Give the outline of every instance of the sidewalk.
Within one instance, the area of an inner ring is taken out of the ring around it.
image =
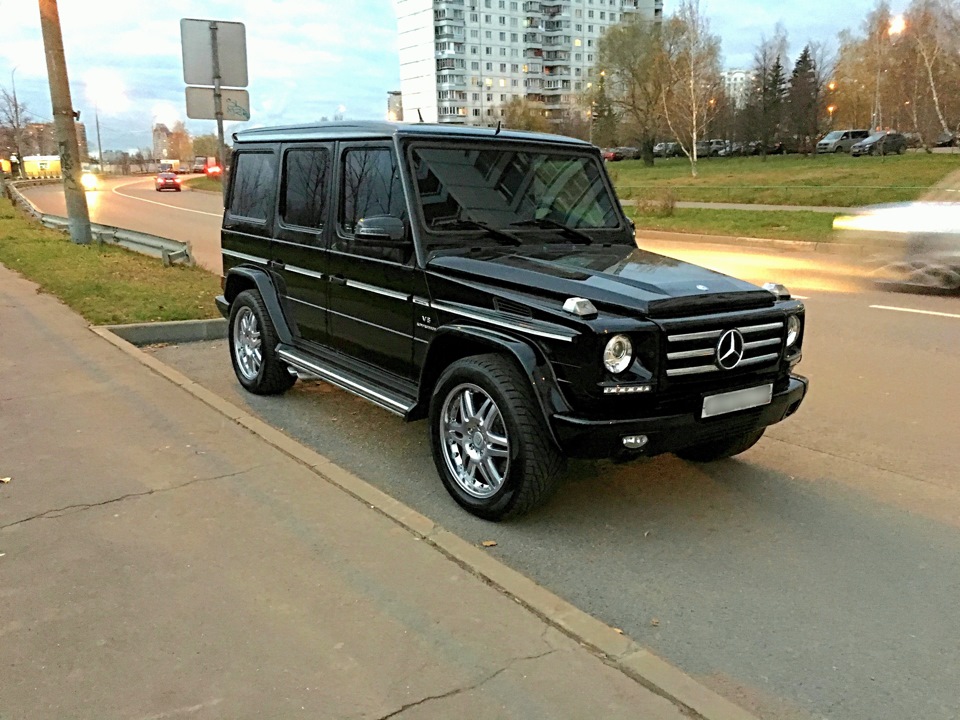
[[[77,315],[0,265],[0,478],[12,478],[0,487],[0,712],[2,720],[58,718],[419,718],[634,718],[679,720],[686,715],[414,535],[91,332]]]

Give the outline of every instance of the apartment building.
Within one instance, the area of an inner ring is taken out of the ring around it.
[[[754,74],[751,70],[735,69],[728,69],[723,72],[721,76],[725,93],[728,98],[733,101],[735,107],[739,110],[744,108],[751,92],[753,88],[754,78]]]
[[[579,99],[594,75],[599,39],[606,29],[633,16],[656,23],[662,16],[664,0],[395,0],[398,19],[402,101],[406,120],[477,125],[495,125],[505,104],[518,97],[541,104],[548,117],[558,118],[576,108]]]

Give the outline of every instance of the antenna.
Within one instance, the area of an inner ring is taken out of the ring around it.
[[[420,108],[417,108],[418,118],[419,116],[419,122],[422,123],[424,122]]]
[[[500,134],[501,128],[501,122],[499,119],[498,122],[496,129],[494,133],[495,136]]]

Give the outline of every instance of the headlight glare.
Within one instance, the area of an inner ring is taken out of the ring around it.
[[[629,337],[623,334],[612,337],[607,343],[603,353],[603,359],[604,365],[608,371],[614,374],[618,374],[624,372],[630,365],[633,359],[633,347]]]
[[[799,338],[801,330],[801,321],[797,315],[790,315],[787,319],[787,329],[786,344],[788,348],[795,345]]]

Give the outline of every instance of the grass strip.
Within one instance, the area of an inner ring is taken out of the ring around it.
[[[674,210],[671,216],[661,217],[656,214],[639,212],[630,207],[625,207],[627,214],[634,219],[639,230],[643,229],[714,235],[828,242],[834,239],[832,225],[834,215],[819,212],[787,211],[716,210],[679,208]]]
[[[54,295],[93,324],[116,324],[210,318],[219,316],[213,299],[220,291],[218,277],[198,267],[177,266],[165,267],[159,259],[138,254],[120,247],[96,242],[86,246],[74,244],[65,233],[44,228],[3,199],[0,203],[0,263],[38,284],[43,291]]]

